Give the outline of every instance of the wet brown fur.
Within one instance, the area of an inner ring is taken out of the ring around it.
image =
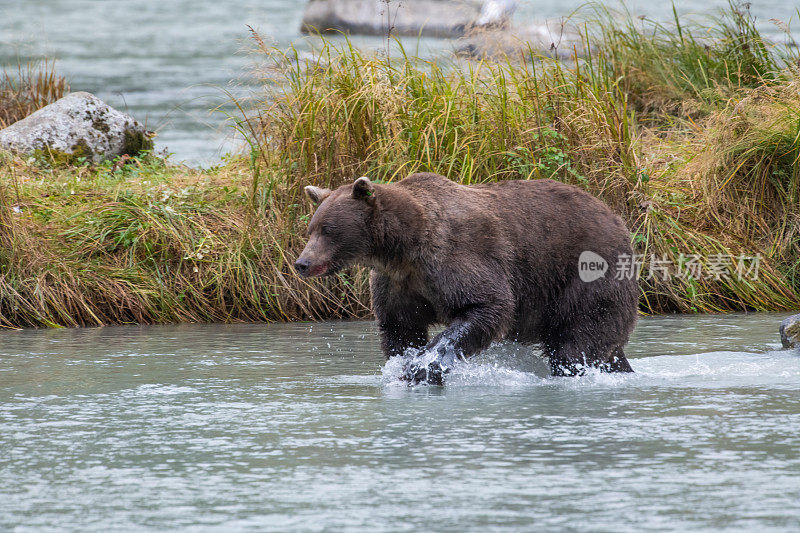
[[[584,364],[608,371],[632,371],[622,351],[636,322],[638,289],[635,279],[614,279],[619,254],[632,254],[628,232],[622,220],[604,204],[579,188],[550,180],[506,181],[487,185],[463,186],[435,174],[420,172],[391,185],[372,184],[364,178],[333,191],[307,188],[309,195],[320,204],[309,225],[309,242],[300,258],[317,275],[331,274],[353,263],[370,265],[372,300],[386,358],[402,354],[409,348],[432,347],[448,338],[459,356],[467,357],[488,347],[492,341],[504,339],[543,346],[555,375],[581,374]],[[603,278],[587,283],[578,278],[578,256],[587,249],[606,259],[610,268]],[[429,343],[428,328],[437,323],[448,327]]]

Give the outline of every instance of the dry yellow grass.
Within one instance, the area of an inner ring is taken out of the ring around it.
[[[25,117],[37,110],[57,100],[69,92],[69,87],[65,79],[56,74],[54,63],[46,61],[21,65],[13,72],[7,70],[0,72],[0,130]]]

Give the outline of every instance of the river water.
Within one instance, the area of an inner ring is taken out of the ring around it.
[[[225,91],[242,97],[248,94],[252,81],[248,74],[258,58],[248,54],[248,23],[270,42],[284,48],[293,42],[302,49],[305,45],[298,31],[305,2],[300,0],[148,0],[126,1],[97,0],[0,0],[0,68],[44,56],[56,59],[58,72],[67,77],[73,89],[91,91],[112,105],[127,111],[158,133],[157,147],[174,153],[174,159],[197,164],[211,164],[221,155],[237,148],[228,116],[236,116]],[[585,0],[521,0],[515,19],[520,24],[536,19],[567,16],[583,4]],[[768,32],[774,30],[768,19],[775,18],[787,21],[797,17],[795,0],[763,0],[752,2],[752,12],[758,17],[760,26]],[[672,2],[627,1],[630,11],[665,20],[672,18]],[[678,13],[710,13],[727,5],[727,0],[709,0],[699,5],[695,0],[674,0]],[[429,39],[423,45],[423,54],[452,50],[453,42]],[[364,48],[379,48],[383,46],[379,38],[356,38],[357,44]],[[222,111],[209,111],[221,106]]]
[[[635,374],[547,378],[542,360],[533,352],[502,345],[457,368],[444,387],[406,387],[397,381],[398,365],[383,363],[373,322],[337,322],[316,324],[113,327],[99,329],[5,331],[0,335],[0,531],[113,531],[185,529],[193,531],[658,531],[800,531],[800,354],[778,348],[779,315],[659,316],[641,320],[628,349]]]

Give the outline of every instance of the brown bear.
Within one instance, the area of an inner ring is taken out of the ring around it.
[[[301,276],[329,276],[354,263],[370,266],[372,302],[387,359],[413,352],[427,355],[413,358],[406,368],[405,380],[439,383],[456,360],[469,357],[501,339],[542,346],[555,376],[581,375],[588,366],[608,372],[633,372],[622,350],[637,320],[638,288],[634,276],[616,268],[632,256],[629,233],[622,220],[603,203],[577,187],[546,179],[464,186],[432,173],[418,173],[392,184],[373,184],[366,176],[332,191],[311,186],[304,189],[317,208],[308,226],[309,241],[294,266]],[[429,341],[428,330],[433,324],[444,324],[446,329]]]

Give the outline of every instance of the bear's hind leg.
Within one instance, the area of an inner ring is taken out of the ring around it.
[[[548,355],[552,376],[563,377],[581,376],[585,374],[586,368],[590,363],[583,352],[576,348],[573,343],[565,343],[555,346],[545,341],[545,353]]]
[[[601,364],[600,367],[601,371],[612,373],[630,373],[634,372],[621,347],[616,347],[611,352],[611,356],[608,361]]]
[[[598,368],[601,372],[616,373],[629,373],[633,371],[621,347],[615,347],[611,349],[594,347],[589,343],[580,348],[575,343],[570,342],[554,347],[545,345],[545,352],[549,357],[552,375],[560,377],[581,376],[585,374],[587,368],[591,367]]]
[[[551,370],[555,376],[572,376],[585,374],[586,367],[598,368],[604,372],[633,372],[622,350],[636,322],[638,288],[634,280],[619,281],[603,278],[590,285],[578,279],[564,291],[545,314],[545,322],[542,329],[543,346],[550,359]]]

